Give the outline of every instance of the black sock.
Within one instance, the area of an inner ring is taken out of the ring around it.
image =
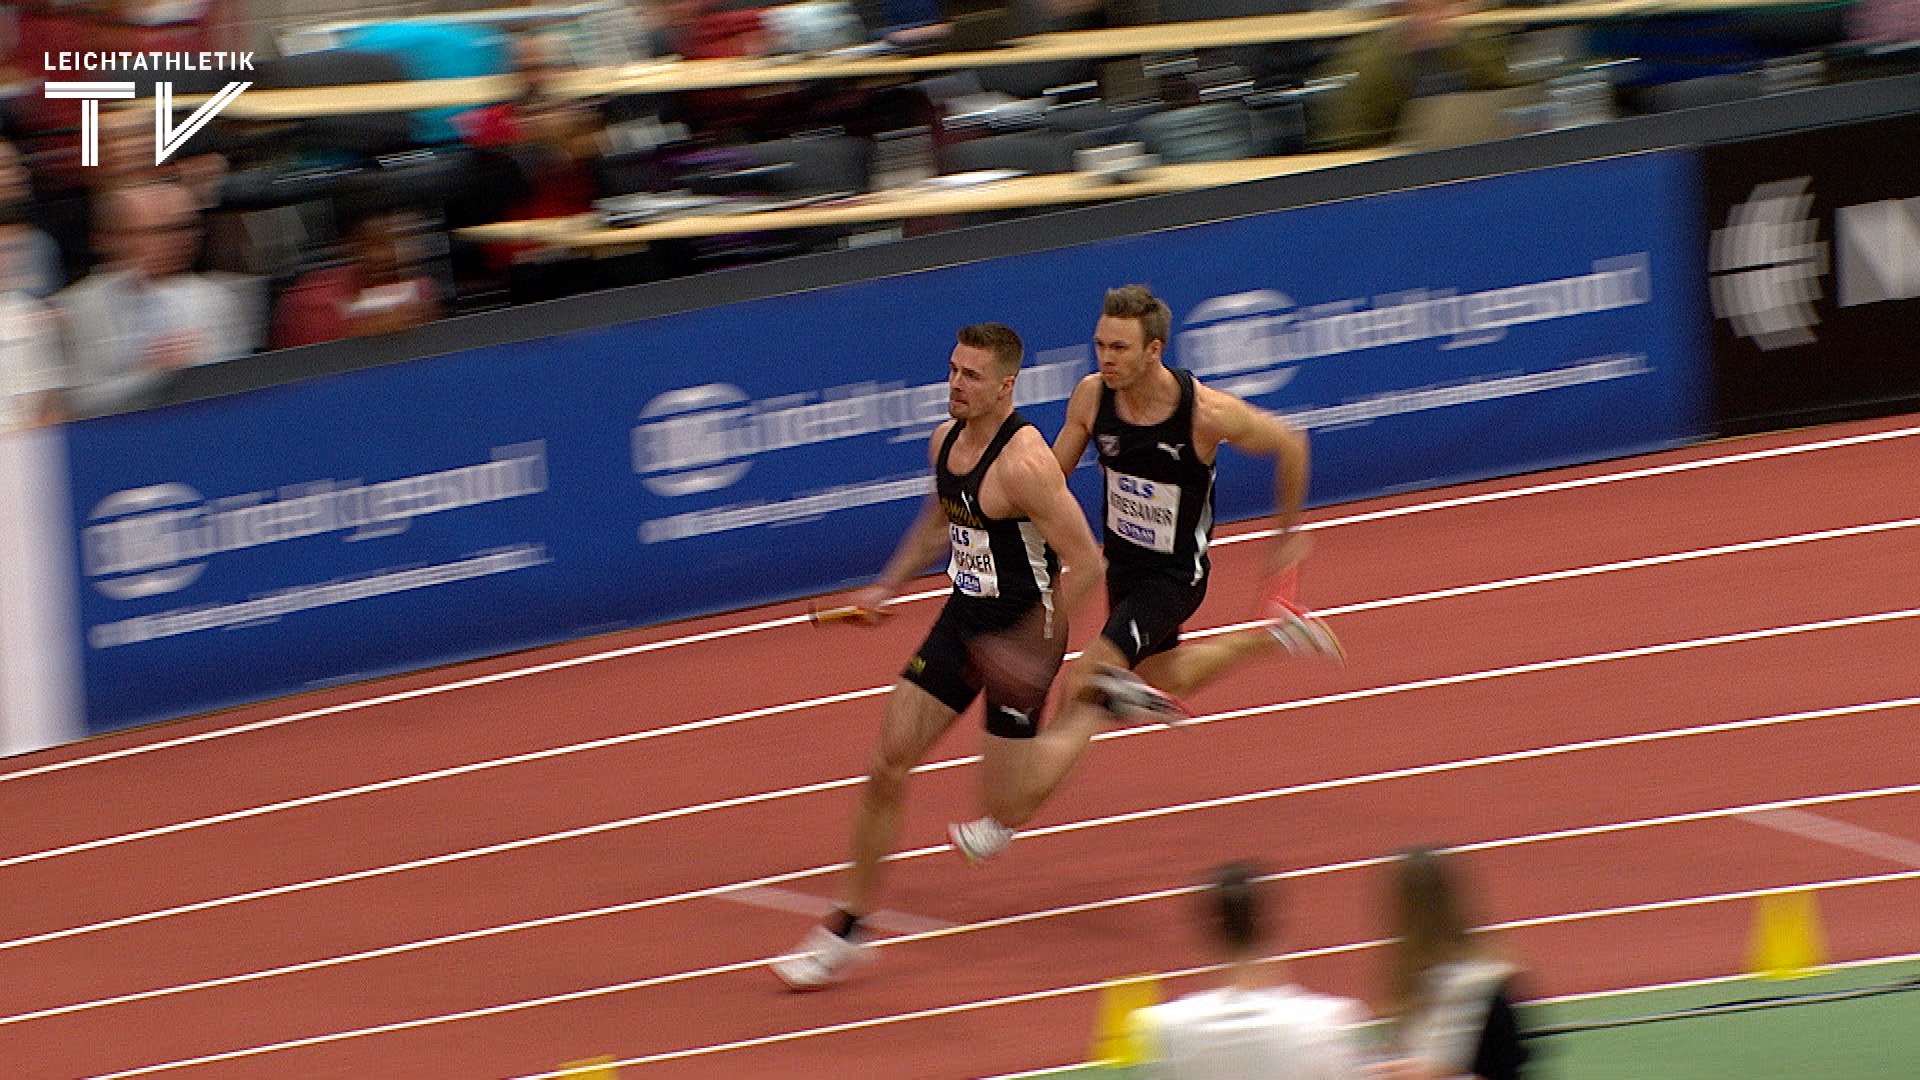
[[[837,909],[827,923],[828,928],[838,936],[851,941],[860,928],[861,918],[842,909]]]

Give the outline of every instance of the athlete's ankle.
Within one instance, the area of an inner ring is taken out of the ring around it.
[[[828,930],[843,939],[852,940],[861,932],[863,917],[837,907],[827,921],[826,926]]]

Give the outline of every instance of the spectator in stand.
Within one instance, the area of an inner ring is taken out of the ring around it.
[[[135,408],[150,403],[177,370],[226,361],[244,353],[246,320],[240,304],[226,288],[188,271],[198,251],[202,223],[186,188],[169,181],[118,187],[102,195],[95,213],[96,241],[106,261],[80,282],[55,295],[54,304],[63,314],[65,350],[74,385],[69,395],[72,413],[87,415]]]
[[[13,87],[28,81],[28,76],[15,59],[15,54],[20,45],[19,24],[20,12],[18,6],[10,4],[0,9],[0,94],[4,94]]]
[[[1401,17],[1391,25],[1348,41],[1322,69],[1327,77],[1353,77],[1336,92],[1331,109],[1332,146],[1351,148],[1389,143],[1398,135],[1404,109],[1412,98],[1472,91],[1497,90],[1510,86],[1504,38],[1496,31],[1467,27],[1458,18],[1475,8],[1474,0],[1398,0],[1391,9]]]
[[[6,215],[6,244],[10,249],[10,265],[6,271],[9,287],[40,299],[50,296],[63,285],[64,275],[59,248],[50,236],[33,224],[31,213],[33,195],[31,177],[17,150],[10,141],[0,137],[0,214]]]
[[[565,67],[554,58],[548,42],[536,35],[522,34],[513,39],[514,68],[525,83],[525,92],[516,100],[461,113],[455,120],[467,144],[505,164],[503,180],[513,189],[501,216],[507,220],[554,218],[589,212],[599,193],[598,171],[604,151],[604,123],[594,104],[556,92],[555,79]],[[490,270],[506,277],[515,302],[567,295],[590,288],[594,277],[591,259],[565,257],[537,240],[490,243],[482,248]]]
[[[1231,863],[1217,870],[1203,898],[1203,925],[1210,944],[1223,961],[1217,987],[1136,1011],[1129,1021],[1148,1055],[1143,1074],[1153,1080],[1241,1080],[1258,1077],[1274,1080],[1361,1080],[1365,1075],[1358,1030],[1366,1015],[1357,1001],[1313,993],[1291,983],[1277,962],[1263,958],[1269,914],[1261,901],[1261,877],[1249,863]]]
[[[593,10],[572,25],[582,50],[591,64],[623,63],[667,55],[671,51],[664,38],[665,25],[658,0],[609,0],[604,7]]]
[[[428,228],[426,219],[414,209],[364,198],[349,202],[341,214],[347,261],[303,275],[282,296],[273,320],[271,347],[282,348],[341,339],[395,333],[438,319],[442,313],[439,285],[424,270],[423,236]]]
[[[219,203],[221,182],[228,171],[225,157],[196,148],[205,144],[206,134],[199,135],[162,165],[156,165],[154,121],[150,103],[139,101],[115,107],[110,102],[99,110],[99,164],[78,170],[82,187],[72,211],[60,217],[63,228],[53,236],[62,251],[67,280],[77,280],[107,255],[95,246],[102,232],[95,216],[106,194],[122,188],[176,179],[183,182],[197,212],[211,209]]]
[[[1394,1059],[1379,1067],[1379,1080],[1456,1080],[1471,1077],[1481,1080],[1520,1080],[1529,1056],[1516,1015],[1514,983],[1519,971],[1474,925],[1457,874],[1448,857],[1434,848],[1416,847],[1402,853],[1394,862],[1389,914],[1396,932],[1391,949],[1386,1017],[1391,1021]]]
[[[29,289],[33,274],[23,271],[33,260],[32,236],[41,235],[26,222],[23,204],[0,205],[0,432],[57,420],[57,392],[65,382],[60,357],[59,342],[53,314]]]
[[[557,92],[556,79],[567,67],[554,56],[549,42],[536,34],[524,34],[513,37],[514,70],[526,87],[516,100],[463,112],[454,119],[465,142],[473,147],[505,151],[519,163],[530,190],[508,214],[513,218],[557,217],[589,210],[596,191],[594,164],[602,154],[604,125],[592,104]]]
[[[426,80],[497,75],[512,70],[506,35],[497,28],[480,24],[417,18],[398,18],[352,27],[339,35],[341,50],[389,54],[398,59],[411,80]],[[431,147],[459,142],[458,116],[467,110],[446,108],[411,111],[414,141]]]
[[[144,102],[117,106],[105,102],[98,113],[98,164],[76,169],[77,186],[59,192],[51,229],[62,255],[65,280],[78,281],[105,256],[94,244],[102,232],[94,218],[105,193],[133,184],[154,182],[162,173],[153,164],[153,116]]]
[[[197,210],[208,211],[220,202],[220,185],[228,170],[225,156],[207,149],[207,135],[198,135],[170,156],[164,163],[156,163],[155,123],[149,104],[143,101],[126,107],[102,109],[100,117],[100,164],[89,178],[94,190],[173,179],[184,185]]]
[[[775,83],[728,88],[696,90],[677,95],[675,115],[696,133],[721,143],[758,141],[786,134],[810,92],[818,91],[801,83]],[[665,38],[674,52],[689,59],[747,59],[771,56],[778,52],[778,39],[761,8],[736,8],[721,0],[668,0],[660,7],[667,24]]]

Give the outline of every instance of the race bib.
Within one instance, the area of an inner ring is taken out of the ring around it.
[[[956,588],[964,594],[976,597],[999,597],[997,574],[988,534],[985,530],[950,524],[950,541],[952,553],[948,573]]]
[[[1174,551],[1181,490],[1177,484],[1146,480],[1109,469],[1107,473],[1106,526],[1110,533],[1152,551],[1169,554]]]

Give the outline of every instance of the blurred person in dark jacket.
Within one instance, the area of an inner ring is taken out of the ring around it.
[[[1348,40],[1321,71],[1332,78],[1351,76],[1351,80],[1334,93],[1330,145],[1339,149],[1388,144],[1398,135],[1404,109],[1413,98],[1453,93],[1504,89],[1510,85],[1505,37],[1496,31],[1467,27],[1459,18],[1474,9],[1473,0],[1399,0],[1391,10],[1398,18],[1389,26]]]
[[[481,154],[485,173],[493,182],[488,200],[498,213],[486,215],[489,220],[528,220],[570,216],[589,212],[600,193],[600,165],[605,149],[605,120],[593,102],[565,95],[556,82],[567,66],[554,56],[550,43],[535,34],[518,34],[512,41],[514,68],[525,84],[524,92],[514,100],[461,113],[454,119],[466,143]],[[552,298],[590,289],[593,268],[589,259],[574,257],[537,240],[487,242],[480,247],[488,271],[506,278],[514,302]]]

